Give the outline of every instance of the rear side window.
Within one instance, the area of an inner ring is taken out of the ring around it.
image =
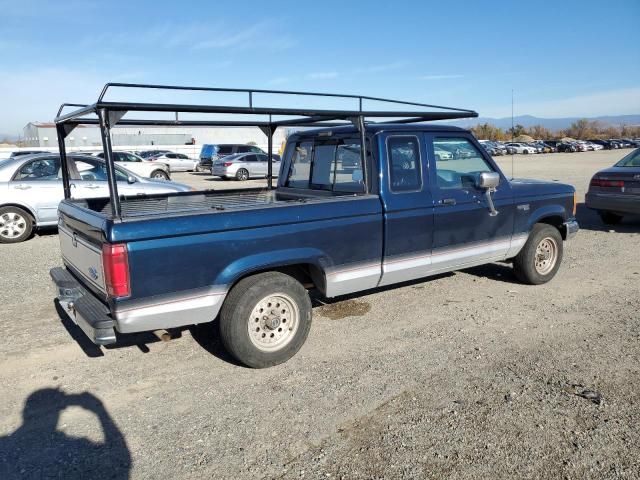
[[[22,166],[16,174],[14,178],[15,181],[32,181],[55,180],[59,178],[60,164],[59,158],[48,158],[44,159],[40,159],[29,162]]]
[[[251,151],[249,146],[243,145],[239,145],[237,148],[237,152],[240,153],[245,153]]]
[[[344,193],[364,193],[363,174],[359,158],[361,151],[359,139],[333,139],[326,141],[301,141],[296,144],[292,156],[287,179],[285,183],[285,187],[330,191]]]
[[[416,191],[422,188],[421,158],[420,154],[419,139],[415,136],[392,136],[387,138],[387,151],[389,166],[390,189],[394,192],[403,192]]]

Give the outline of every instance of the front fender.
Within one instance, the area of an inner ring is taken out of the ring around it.
[[[272,268],[276,268],[299,264],[311,264],[318,268],[321,272],[325,272],[327,267],[331,266],[331,262],[328,255],[318,249],[312,248],[294,248],[290,249],[273,250],[243,257],[234,261],[221,271],[214,283],[217,285],[226,285],[230,287],[241,278],[251,273],[266,270]]]
[[[565,221],[566,221],[568,217],[566,208],[564,206],[556,204],[551,205],[546,205],[539,207],[533,211],[530,215],[528,219],[527,226],[527,231],[531,231],[531,230],[536,223],[540,223],[541,220],[554,217],[560,219],[560,224]]]

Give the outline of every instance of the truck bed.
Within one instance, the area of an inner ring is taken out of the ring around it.
[[[164,216],[171,216],[185,214],[250,209],[296,203],[316,203],[356,195],[348,193],[341,195],[327,195],[320,191],[310,196],[308,191],[304,193],[294,191],[285,193],[280,190],[252,189],[237,189],[226,191],[194,192],[152,195],[135,197],[123,197],[121,201],[122,213],[123,218],[134,218]],[[76,200],[72,202],[108,217],[111,217],[111,202],[107,198]]]

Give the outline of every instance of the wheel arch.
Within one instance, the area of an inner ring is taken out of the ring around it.
[[[567,232],[564,223],[567,216],[566,211],[562,206],[556,205],[554,206],[546,206],[534,212],[529,219],[529,232],[533,227],[537,223],[550,225],[558,229],[564,241],[566,238]]]
[[[23,210],[28,213],[31,218],[35,227],[39,223],[36,215],[32,208],[26,205],[21,204],[13,202],[8,202],[10,203],[6,203],[0,204],[0,208],[9,207],[14,207],[19,208]]]
[[[256,274],[271,271],[276,271],[287,274],[295,278],[307,288],[314,288],[322,292],[326,292],[326,280],[325,267],[328,263],[326,255],[314,249],[296,249],[294,250],[284,250],[268,252],[241,258],[228,265],[219,275],[215,282],[217,284],[227,285],[229,290],[243,279]]]

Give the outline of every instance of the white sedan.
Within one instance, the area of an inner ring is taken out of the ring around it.
[[[148,160],[154,162],[159,162],[168,164],[172,172],[179,171],[195,171],[199,161],[192,159],[185,154],[168,152],[161,155],[149,157]]]
[[[519,154],[533,154],[537,153],[537,149],[534,147],[525,144],[519,143],[507,143],[506,146],[515,149],[515,152]]]
[[[114,160],[117,164],[138,175],[145,178],[151,178],[161,180],[169,180],[171,170],[167,163],[161,162],[153,162],[145,160],[138,156],[128,152],[113,152],[114,156]],[[104,153],[98,153],[96,156],[100,158],[104,157]]]

